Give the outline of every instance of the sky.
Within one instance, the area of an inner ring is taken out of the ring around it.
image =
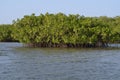
[[[42,14],[40,13],[45,14],[46,12],[53,13],[57,13],[61,12],[67,14],[78,14],[86,16],[106,16],[111,17],[120,16],[120,0],[0,0],[0,24],[11,24],[13,20],[16,20],[17,18],[21,18],[25,15],[32,15],[30,14],[35,13],[37,15]]]

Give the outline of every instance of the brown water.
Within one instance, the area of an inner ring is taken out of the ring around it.
[[[22,44],[18,43],[0,43],[0,80],[120,80],[120,49],[114,49],[110,48],[104,49],[84,49],[76,48],[78,49],[72,48],[22,48]]]

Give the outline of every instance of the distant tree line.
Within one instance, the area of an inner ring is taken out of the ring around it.
[[[8,25],[0,25],[0,41],[17,41],[26,44],[27,46],[34,47],[107,47],[108,45],[108,43],[120,43],[120,16],[112,17],[103,16],[97,17],[89,17],[81,16],[78,14],[75,15],[73,14],[66,15],[62,13],[52,14],[47,13],[45,14],[41,14],[38,16],[37,16],[34,14],[30,15],[26,15],[22,18],[20,19],[14,20],[12,24]]]

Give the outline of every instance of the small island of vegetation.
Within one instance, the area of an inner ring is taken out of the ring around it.
[[[97,17],[88,17],[82,16],[78,14],[71,14],[67,15],[62,13],[53,14],[48,13],[44,14],[40,14],[39,16],[34,15],[36,14],[29,15],[25,15],[23,18],[19,19],[13,21],[13,23],[8,25],[9,24],[0,25],[0,42],[13,42],[15,41],[23,43],[27,46],[32,47],[107,47],[109,43],[120,43],[120,16],[112,17],[103,16]]]

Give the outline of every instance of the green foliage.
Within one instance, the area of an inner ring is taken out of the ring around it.
[[[12,25],[8,25],[10,24],[6,25],[8,24],[4,25],[0,25],[0,39],[1,43],[3,41],[14,41],[14,40],[11,35],[12,33],[12,29],[13,31]]]
[[[40,14],[39,16],[35,16],[35,14],[30,15],[26,15],[21,19],[17,19],[15,22],[14,20],[12,26],[8,29],[5,27],[0,27],[0,35],[3,35],[1,36],[0,37],[0,41],[2,41],[6,38],[19,41],[20,42],[28,44],[31,44],[35,46],[46,47],[78,47],[87,47],[91,46],[93,47],[98,46],[98,43],[102,43],[103,44],[102,47],[105,44],[113,42],[120,42],[120,17],[117,16],[117,17],[112,18],[104,16],[98,17],[86,17],[78,15],[79,14],[75,15],[72,14],[66,15],[62,13],[52,14],[47,13],[45,14]]]

